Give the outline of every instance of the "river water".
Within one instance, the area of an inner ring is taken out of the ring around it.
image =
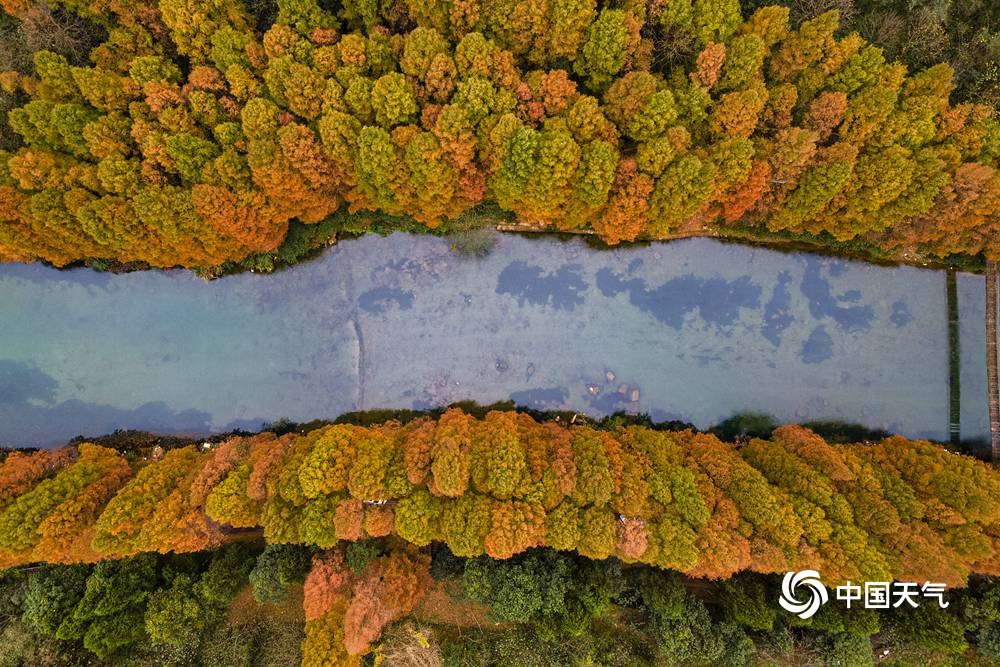
[[[38,265],[0,265],[0,445],[53,446],[77,435],[94,436],[125,428],[198,435],[240,428],[256,430],[267,420],[333,418],[346,411],[382,407],[426,408],[469,398],[484,403],[507,399],[542,409],[570,409],[597,416],[620,410],[649,413],[656,420],[681,419],[705,428],[745,409],[770,413],[781,421],[844,420],[922,438],[947,439],[949,418],[947,302],[945,272],[905,267],[885,267],[804,253],[786,253],[701,239],[597,251],[580,241],[502,235],[492,253],[481,259],[457,256],[441,238],[398,234],[344,241],[311,261],[271,275],[244,274],[207,282],[181,270],[111,275],[84,269],[58,271]],[[962,438],[985,438],[987,430],[983,277],[958,275],[961,346]]]

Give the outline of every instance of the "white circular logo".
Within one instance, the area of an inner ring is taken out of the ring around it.
[[[782,592],[779,603],[784,609],[804,619],[810,618],[819,610],[820,606],[828,602],[828,591],[821,581],[819,573],[814,570],[805,570],[800,572],[787,572],[783,578],[782,587]],[[800,586],[808,591],[808,599],[801,601],[796,596],[796,590]]]

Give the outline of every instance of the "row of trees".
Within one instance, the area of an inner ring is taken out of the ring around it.
[[[549,549],[535,549],[502,561],[483,556],[462,560],[446,549],[427,551],[375,539],[366,559],[357,560],[357,544],[317,553],[305,583],[306,636],[303,645],[303,665],[360,665],[359,657],[375,650],[376,662],[391,656],[400,631],[383,632],[392,623],[421,613],[422,597],[439,588],[432,578],[446,583],[459,601],[483,604],[491,621],[518,629],[514,646],[496,647],[496,638],[475,634],[443,647],[458,664],[565,664],[580,664],[595,647],[578,638],[606,634],[604,649],[589,655],[596,665],[646,664],[749,665],[768,654],[771,659],[790,652],[793,632],[803,641],[805,652],[819,652],[820,664],[873,665],[872,637],[879,635],[904,664],[931,663],[930,654],[964,654],[973,642],[979,656],[1000,659],[1000,590],[995,581],[977,579],[969,589],[948,591],[945,608],[933,600],[880,611],[831,599],[815,616],[804,620],[779,608],[780,577],[745,573],[719,583],[684,581],[677,573],[646,566],[624,566],[618,559],[594,560]],[[637,627],[627,632],[629,616]],[[423,649],[433,648],[425,635]],[[558,647],[566,647],[568,655],[559,655]]]
[[[610,243],[747,224],[775,232],[864,239],[887,248],[917,248],[941,255],[956,252],[998,254],[1000,128],[990,106],[949,103],[952,72],[945,64],[911,74],[853,33],[837,39],[837,13],[825,13],[792,29],[787,8],[763,7],[743,21],[738,0],[703,0],[604,7],[593,0],[487,0],[380,3],[345,2],[334,12],[311,0],[278,0],[276,19],[259,29],[243,2],[173,0],[123,5],[59,1],[105,28],[108,38],[90,52],[92,66],[75,65],[63,54],[37,50],[33,68],[2,74],[0,85],[24,103],[6,115],[20,145],[0,154],[0,256],[9,259],[44,259],[60,265],[85,257],[144,261],[154,265],[208,266],[279,248],[292,221],[315,224],[342,208],[408,217],[433,229],[482,203],[493,202],[523,221],[568,230],[591,227]],[[35,0],[5,0],[6,10],[27,20]]]
[[[21,602],[21,620],[44,638],[83,648],[99,658],[105,658],[142,645],[158,656],[162,664],[181,664],[197,654],[205,632],[223,621],[231,599],[246,585],[249,573],[255,570],[256,545],[234,543],[211,553],[176,555],[144,554],[125,559],[100,561],[95,565],[78,564],[37,568],[25,576],[15,571],[0,573],[0,586],[7,596],[14,593],[7,584],[21,580],[23,586],[16,596]],[[89,664],[83,654],[72,664]],[[16,650],[12,644],[5,645],[5,662],[10,662],[6,649]],[[30,660],[24,664],[56,664]]]
[[[205,453],[192,446],[175,449],[133,470],[117,451],[82,444],[73,462],[49,452],[8,457],[0,468],[0,477],[18,478],[22,469],[45,469],[44,478],[6,500],[0,512],[0,557],[5,565],[35,561],[78,562],[150,552],[193,552],[221,544],[232,528],[261,528],[268,543],[333,547],[339,542],[394,535],[418,547],[442,541],[458,556],[508,558],[538,545],[576,552],[593,559],[618,558],[711,578],[725,578],[745,569],[765,573],[813,568],[830,580],[933,580],[961,586],[971,573],[1000,574],[1000,475],[987,465],[926,442],[891,437],[878,443],[834,447],[801,426],[780,427],[769,440],[754,439],[742,447],[722,443],[713,435],[632,427],[609,431],[537,422],[525,414],[492,411],[480,421],[454,408],[435,420],[424,418],[369,427],[342,424],[322,427],[304,435],[236,437]],[[35,458],[60,460],[63,467],[36,465]]]
[[[549,549],[534,549],[509,559],[458,558],[443,546],[422,550],[392,538],[379,538],[321,550],[240,540],[215,551],[192,554],[146,554],[89,565],[46,565],[0,571],[0,638],[3,664],[113,664],[183,666],[255,667],[274,664],[342,667],[362,664],[361,657],[372,652],[375,664],[440,664],[529,666],[595,664],[609,667],[675,664],[748,666],[765,658],[783,664],[809,663],[872,666],[874,641],[903,664],[935,664],[969,650],[986,659],[1000,658],[1000,587],[995,580],[975,579],[967,589],[947,591],[947,609],[930,600],[881,611],[831,600],[807,621],[779,608],[780,577],[745,573],[722,582],[687,581],[675,572],[610,559],[597,561]]]
[[[1000,108],[1000,7],[989,0],[967,0],[958,4],[945,0],[928,0],[915,5],[903,0],[807,0],[798,2],[789,0],[779,3],[790,7],[793,23],[811,18],[834,7],[840,11],[842,30],[849,32],[856,31],[865,39],[883,48],[886,58],[903,62],[912,70],[921,69],[946,61],[955,71],[956,90],[952,99],[979,102]],[[750,0],[744,4],[744,9],[771,4],[764,0]]]
[[[887,647],[899,664],[933,664],[937,661],[913,648],[953,654],[965,653],[972,637],[980,657],[998,658],[998,589],[995,582],[978,580],[967,590],[949,592],[947,610],[933,602],[878,612],[855,604],[849,608],[833,600],[807,621],[785,612],[775,603],[780,594],[780,577],[743,574],[719,583],[683,581],[676,573],[649,567],[624,567],[616,560],[590,561],[569,554],[538,550],[501,562],[482,557],[463,562],[462,573],[465,595],[488,606],[490,619],[529,628],[537,638],[533,641],[520,632],[524,655],[536,654],[544,664],[571,664],[589,654],[596,663],[613,664],[751,665],[769,661],[778,664],[873,665],[872,639]],[[644,630],[640,633],[607,632],[609,617],[638,613]],[[465,644],[485,644],[495,663],[530,664],[530,659],[503,659],[503,648],[479,635]],[[554,645],[569,647],[569,660],[553,651]],[[602,647],[584,639],[605,634]],[[473,658],[463,664],[490,664]],[[476,649],[466,649],[464,654],[476,656]]]

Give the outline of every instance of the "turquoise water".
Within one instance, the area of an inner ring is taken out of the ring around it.
[[[483,260],[456,256],[440,238],[399,234],[344,241],[313,261],[270,275],[242,274],[207,283],[184,271],[101,274],[84,269],[60,272],[38,265],[0,265],[0,445],[49,447],[77,435],[100,435],[123,427],[195,435],[258,427],[266,420],[332,418],[348,410],[382,407],[425,408],[468,398],[485,403],[506,399],[539,408],[576,410],[597,416],[618,410],[649,413],[656,420],[681,419],[705,428],[743,410],[764,411],[784,421],[843,419],[916,437],[947,438],[948,425],[947,307],[944,272],[905,267],[890,268],[801,253],[784,253],[699,239],[606,251],[589,250],[583,242],[503,235],[492,253]],[[981,438],[987,433],[983,280],[976,275],[958,276],[962,343],[962,437]]]

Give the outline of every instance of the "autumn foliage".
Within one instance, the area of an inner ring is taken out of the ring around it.
[[[330,550],[315,556],[304,586],[304,607],[307,623],[304,647],[305,664],[357,664],[356,657],[368,653],[386,625],[407,615],[430,585],[430,557],[405,544],[371,560],[359,574],[351,571],[344,557],[343,549]]]
[[[260,23],[244,3],[165,0],[128,3],[59,2],[59,8],[78,12],[109,28],[107,41],[90,52],[91,66],[75,66],[62,54],[38,50],[33,68],[0,74],[3,89],[24,103],[7,115],[18,144],[0,155],[0,258],[65,264],[81,258],[140,260],[154,266],[210,266],[277,249],[292,223],[314,224],[340,208],[409,217],[415,224],[435,229],[481,203],[497,204],[526,224],[568,230],[591,228],[610,243],[682,233],[710,233],[729,226],[842,240],[861,239],[889,250],[999,254],[1000,126],[989,106],[949,103],[953,74],[946,64],[910,73],[853,33],[837,38],[838,14],[829,11],[792,29],[787,8],[763,7],[742,21],[738,1],[626,3],[619,8],[600,8],[591,0],[480,0],[342,4],[334,12],[311,0],[279,1],[276,20]],[[34,1],[8,2],[10,12],[27,15]]]
[[[614,557],[719,580],[745,569],[765,573],[813,568],[829,579],[938,580],[961,586],[970,574],[1000,575],[1000,475],[989,466],[931,443],[894,436],[878,443],[833,446],[801,426],[781,426],[768,441],[755,439],[739,448],[708,434],[629,427],[614,432],[537,421],[516,412],[492,412],[480,420],[452,408],[435,421],[427,417],[369,427],[338,425],[321,427],[304,435],[234,437],[206,452],[185,446],[134,468],[114,450],[83,444],[58,469],[21,486],[0,512],[0,556],[7,565],[32,561],[85,562],[149,551],[189,553],[220,543],[229,527],[261,527],[268,542],[335,548],[344,542],[392,535],[417,547],[443,541],[457,556],[506,558],[545,545],[596,559]],[[385,579],[421,568],[385,562],[377,580],[353,579],[333,556],[317,561],[306,587],[306,614],[317,621],[352,586],[354,601],[378,596]],[[374,611],[350,605],[345,609],[348,646],[359,652],[369,642],[362,629],[390,622]],[[40,452],[9,458],[1,469],[42,470],[69,454]],[[392,584],[397,594],[421,587],[409,579]]]

